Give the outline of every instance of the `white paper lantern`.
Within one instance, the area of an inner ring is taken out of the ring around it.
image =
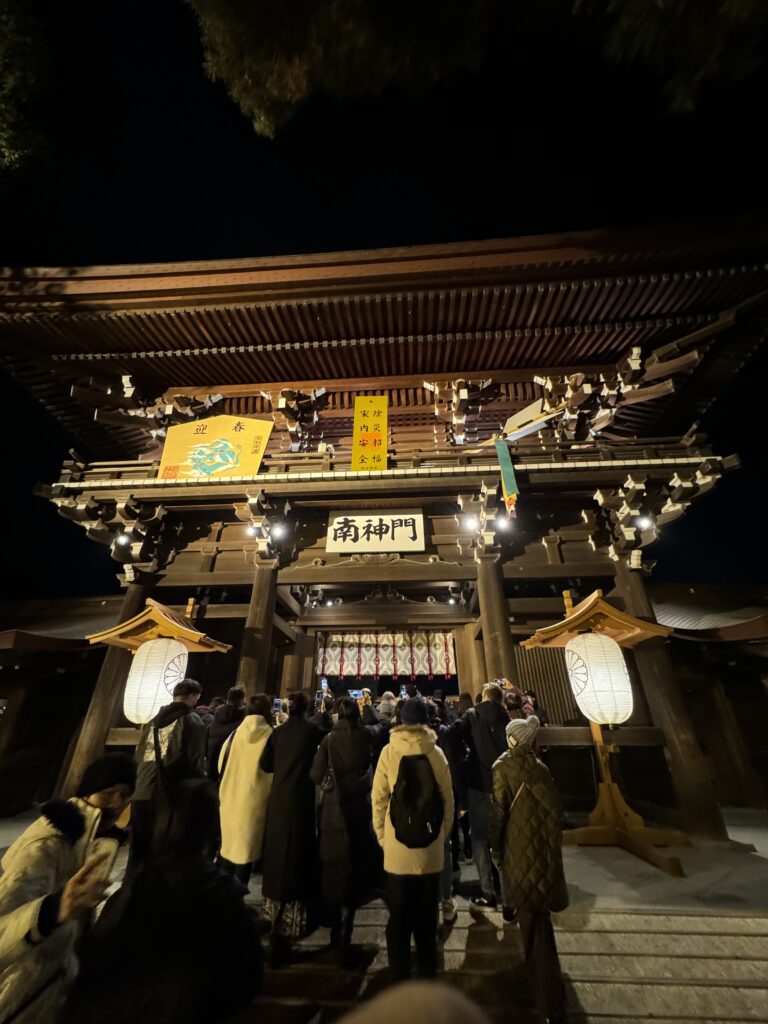
[[[149,722],[169,699],[176,684],[185,678],[189,653],[182,643],[174,639],[162,638],[144,642],[137,650],[133,658],[126,686],[123,708],[126,718],[135,723],[142,724]]]
[[[633,699],[631,683],[621,648],[612,638],[598,633],[584,633],[568,641],[565,647],[566,663],[570,684],[579,709],[591,721],[601,725],[618,725],[628,720],[633,710]]]

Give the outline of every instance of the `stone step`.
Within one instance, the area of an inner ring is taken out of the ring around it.
[[[586,1014],[591,1021],[595,1015],[614,1016],[626,1019],[628,1009],[634,1018],[653,1017],[667,1017],[679,1020],[768,1021],[768,987],[752,988],[729,985],[706,985],[696,982],[687,985],[650,979],[644,982],[603,981],[599,980],[573,982],[568,987],[569,1012]]]
[[[596,980],[604,979],[630,981],[635,979],[664,981],[671,980],[687,984],[697,984],[703,982],[768,986],[768,960],[740,959],[709,956],[705,958],[681,956],[646,955],[638,956],[608,953],[600,955],[584,954],[566,954],[560,953],[561,968],[573,981],[585,979]]]
[[[740,917],[713,915],[699,915],[668,913],[650,914],[646,913],[604,912],[582,912],[569,910],[552,916],[557,932],[578,931],[587,933],[605,931],[664,933],[722,935],[755,935],[768,936],[768,917],[755,915]]]
[[[654,934],[631,932],[612,932],[585,933],[561,931],[557,933],[557,946],[561,955],[574,954],[645,956],[681,956],[706,959],[733,958],[760,960],[768,960],[768,936],[750,935],[745,936],[708,934],[687,935],[674,933]]]

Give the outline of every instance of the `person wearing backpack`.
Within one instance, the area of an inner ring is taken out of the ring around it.
[[[172,703],[164,706],[150,722],[143,726],[136,749],[137,779],[133,802],[131,806],[131,844],[126,875],[131,876],[148,862],[152,852],[153,834],[158,825],[173,813],[174,791],[181,782],[190,779],[205,778],[206,771],[207,729],[195,711],[203,689],[195,679],[186,678],[174,686]]]
[[[451,778],[445,755],[437,746],[435,733],[427,727],[427,709],[423,700],[417,697],[404,701],[400,714],[401,724],[391,730],[389,743],[382,751],[375,774],[372,794],[374,831],[384,853],[389,919],[386,930],[390,977],[394,983],[411,977],[410,941],[414,937],[419,975],[432,978],[437,972],[437,942],[440,878],[444,864],[445,844],[453,824],[454,805]]]

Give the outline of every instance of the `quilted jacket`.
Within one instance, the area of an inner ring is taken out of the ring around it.
[[[494,763],[490,841],[491,849],[500,866],[503,902],[505,906],[529,912],[564,910],[568,905],[568,895],[563,868],[559,800],[550,771],[527,746],[508,750]]]

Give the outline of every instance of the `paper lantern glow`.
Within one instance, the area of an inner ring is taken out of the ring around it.
[[[137,650],[133,658],[126,686],[123,706],[126,718],[137,724],[144,724],[150,721],[164,704],[168,703],[175,685],[185,678],[189,651],[177,640],[164,638],[146,641]]]
[[[598,633],[583,633],[569,640],[565,647],[566,665],[571,687],[578,707],[589,720],[600,725],[618,725],[628,720],[633,710],[633,699],[631,683],[622,651],[616,641],[609,637]]]

